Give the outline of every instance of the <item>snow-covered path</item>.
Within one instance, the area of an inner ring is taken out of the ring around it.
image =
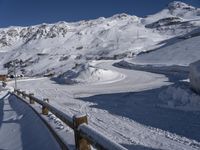
[[[5,91],[0,93],[0,149],[17,150],[23,150],[21,149],[32,150],[41,149],[56,150],[60,149],[59,146],[56,141],[53,137],[50,132],[38,116],[34,113],[32,109],[30,108],[25,104],[19,100],[7,93],[7,91]]]
[[[115,82],[105,82],[101,84],[88,84],[66,85],[61,85],[46,78],[32,80],[22,81],[18,84],[19,88],[28,91],[34,92],[37,96],[42,98],[47,97],[50,99],[50,103],[68,113],[72,113],[73,114],[78,112],[87,113],[89,116],[89,120],[90,124],[112,139],[120,143],[129,149],[162,149],[173,150],[171,149],[181,150],[200,149],[200,143],[194,141],[178,135],[190,135],[189,138],[197,139],[199,138],[195,131],[197,132],[200,126],[198,124],[198,115],[192,114],[184,114],[178,111],[174,111],[155,107],[159,102],[157,97],[160,90],[162,90],[163,86],[167,86],[172,83],[168,82],[168,78],[164,75],[141,71],[122,69],[124,68],[117,68],[112,66],[113,62],[111,61],[106,62],[94,62],[91,64],[97,67],[116,71],[122,74],[121,78]],[[190,130],[191,134],[187,134]],[[196,124],[196,127],[191,125]],[[186,134],[182,132],[183,130]]]

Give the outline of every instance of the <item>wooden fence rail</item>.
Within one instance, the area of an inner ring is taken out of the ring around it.
[[[48,103],[48,99],[45,99],[41,100],[33,96],[35,95],[32,93],[29,94],[24,91],[18,90],[20,89],[15,89],[13,93],[11,93],[21,98],[25,98],[24,99],[28,98],[30,102],[30,104],[34,104],[35,102],[41,105],[42,107],[42,113],[43,115],[47,115],[49,111],[62,121],[68,126],[72,129],[74,130],[75,145],[77,150],[91,150],[91,145],[93,145],[96,149],[103,150],[127,150],[126,148],[104,136],[103,134],[96,130],[88,124],[87,116],[85,115],[76,115],[72,116],[68,115],[65,113],[52,106]]]

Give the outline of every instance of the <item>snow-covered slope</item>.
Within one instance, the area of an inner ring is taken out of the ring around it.
[[[170,3],[169,3],[167,7],[161,11],[153,15],[150,15],[143,19],[143,21],[147,24],[153,23],[154,22],[158,20],[170,17],[176,17],[184,19],[184,20],[199,19],[200,15],[200,9],[184,3],[183,2],[175,1]]]
[[[150,53],[142,55],[139,56],[132,60],[136,63],[148,64],[152,64],[171,65],[180,65],[187,66],[191,63],[200,59],[200,45],[199,47],[200,36],[195,37],[191,38],[190,38],[176,43],[162,48],[154,51]]]
[[[184,32],[189,32],[198,27],[199,27],[200,11],[200,9],[189,5],[182,2],[175,1],[170,3],[169,3],[167,7],[161,11],[153,15],[150,15],[143,19],[142,20],[143,23],[146,24],[146,27],[149,28],[155,29],[161,33],[163,34],[176,35],[180,35],[186,33]]]
[[[0,69],[6,66],[10,66],[10,61],[17,60],[17,71],[20,71],[29,76],[42,75],[46,74],[49,75],[59,75],[64,74],[78,65],[88,64],[86,63],[91,60],[108,59],[118,59],[135,56],[140,53],[155,49],[166,44],[165,40],[179,36],[183,36],[200,27],[199,14],[199,9],[180,2],[172,2],[165,9],[153,15],[147,16],[146,18],[142,18],[125,14],[119,14],[106,19],[102,17],[94,20],[75,22],[74,23],[60,22],[53,24],[44,24],[27,27],[12,27],[0,29]]]
[[[1,29],[0,39],[1,64],[5,64],[11,60],[18,59],[25,70],[24,73],[31,75],[42,74],[50,72],[63,72],[64,67],[66,71],[77,63],[83,63],[88,60],[95,59],[113,59],[122,58],[132,54],[133,53],[138,53],[143,50],[152,47],[160,41],[163,37],[157,33],[153,33],[150,29],[146,29],[143,24],[140,23],[140,18],[124,14],[120,14],[107,19],[101,18],[95,20],[72,23],[61,22],[54,24],[45,24],[29,27],[12,27],[5,29]],[[138,31],[142,35],[138,36]],[[150,34],[152,38],[148,38]],[[144,43],[142,47],[140,43]]]

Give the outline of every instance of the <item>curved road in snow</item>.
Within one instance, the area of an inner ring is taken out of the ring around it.
[[[198,135],[194,136],[196,134],[186,134],[181,131],[188,131],[186,130],[194,131],[198,131],[199,126],[191,128],[189,122],[184,120],[191,118],[192,123],[198,123],[192,116],[191,114],[184,114],[178,111],[173,111],[156,107],[159,103],[158,96],[159,92],[165,87],[162,87],[173,83],[168,82],[168,78],[164,75],[146,72],[113,67],[113,61],[100,61],[96,62],[90,62],[93,66],[114,71],[120,73],[119,79],[102,83],[94,84],[61,85],[46,78],[40,79],[23,81],[19,82],[19,88],[25,90],[33,92],[39,97],[47,97],[50,99],[50,103],[55,106],[68,113],[74,114],[80,112],[88,114],[90,124],[112,139],[123,145],[129,149],[148,149],[185,150],[200,149],[200,143],[190,139],[198,139]],[[181,136],[183,136],[189,137],[187,138]]]

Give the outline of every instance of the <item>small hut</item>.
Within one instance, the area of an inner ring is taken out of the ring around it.
[[[0,70],[0,81],[6,81],[7,79],[7,70]]]

